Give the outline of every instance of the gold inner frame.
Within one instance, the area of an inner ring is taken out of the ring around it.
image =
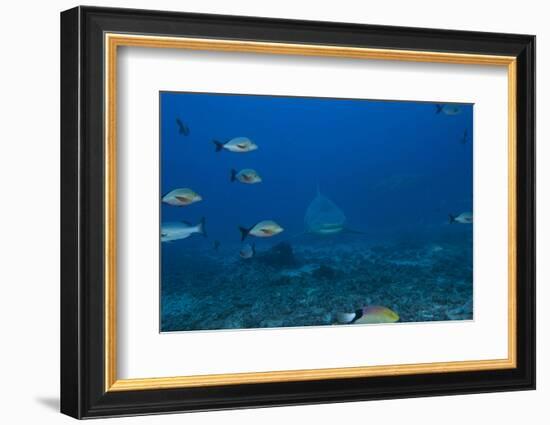
[[[516,367],[516,264],[517,258],[516,197],[516,58],[512,56],[503,56],[349,47],[208,39],[153,36],[105,33],[105,135],[105,283],[105,391],[119,391],[226,385],[381,376],[507,369]],[[117,379],[116,268],[117,263],[116,248],[116,191],[117,183],[116,179],[117,67],[117,49],[122,46],[240,52],[271,54],[315,56],[460,64],[505,66],[508,73],[508,357],[503,359],[353,367],[241,373],[124,379]]]

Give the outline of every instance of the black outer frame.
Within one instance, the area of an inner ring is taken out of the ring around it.
[[[61,412],[76,418],[82,418],[302,404],[535,389],[535,36],[380,26],[123,9],[78,7],[61,13]],[[345,46],[517,56],[517,254],[517,369],[426,374],[297,382],[252,384],[180,389],[104,392],[104,149],[103,145],[104,79],[104,53],[103,36],[105,32],[113,32]]]

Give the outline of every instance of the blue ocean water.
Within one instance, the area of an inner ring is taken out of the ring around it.
[[[184,239],[161,243],[161,331],[175,331],[333,325],[341,312],[355,312],[367,306],[382,306],[396,313],[403,322],[472,319],[472,224],[449,219],[472,211],[473,171],[473,104],[438,105],[434,103],[392,101],[164,92],[160,93],[161,194],[180,188],[191,188],[203,199],[186,206],[173,206],[161,201],[161,225],[184,220],[194,225],[203,219],[207,238],[197,232]],[[310,234],[304,223],[305,211],[320,192],[344,213],[347,221],[331,235]],[[249,234],[243,244],[239,226],[249,229],[261,220],[273,220],[285,230],[275,236],[260,238]],[[236,137],[248,137],[259,149],[247,152],[216,151],[215,139],[223,143]],[[232,169],[238,170],[254,168],[262,178],[261,184],[244,184],[230,179]],[[255,242],[254,257],[244,259],[238,254],[245,244]]]

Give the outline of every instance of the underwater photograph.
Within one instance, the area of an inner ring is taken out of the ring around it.
[[[340,326],[473,320],[473,104],[381,100],[183,92],[160,92],[160,332],[249,329],[315,326]]]

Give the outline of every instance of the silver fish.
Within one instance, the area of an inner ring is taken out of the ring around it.
[[[244,245],[241,249],[239,253],[240,257],[244,259],[249,259],[254,257],[256,253],[255,244],[253,243],[252,245],[248,244]]]
[[[280,233],[284,230],[280,225],[275,222],[271,220],[265,220],[256,224],[250,228],[239,227],[241,234],[241,241],[244,241],[247,236],[250,235],[257,237],[271,237],[276,235]]]
[[[191,223],[185,221],[177,222],[169,222],[161,224],[161,242],[169,242],[182,239],[185,239],[195,233],[202,234],[205,238],[207,235],[205,225],[205,220],[204,216],[198,224],[193,226]]]
[[[179,188],[171,191],[167,194],[162,197],[162,202],[174,206],[185,206],[202,200],[202,196],[197,193],[191,189],[187,188]]]
[[[455,216],[456,215],[449,214],[449,222],[450,224],[454,223],[467,224],[472,224],[473,222],[473,214],[470,212],[464,212],[460,214]]]
[[[436,114],[438,114],[442,113],[446,115],[456,115],[460,114],[462,110],[460,105],[452,104],[436,104]]]
[[[212,140],[216,147],[216,153],[224,149],[225,149],[231,152],[241,153],[253,151],[259,148],[253,141],[246,137],[237,137],[232,139],[225,143],[220,142],[216,140]]]
[[[256,171],[252,169],[244,169],[238,172],[234,168],[231,171],[231,182],[238,181],[245,184],[253,184],[262,182],[262,179]]]

